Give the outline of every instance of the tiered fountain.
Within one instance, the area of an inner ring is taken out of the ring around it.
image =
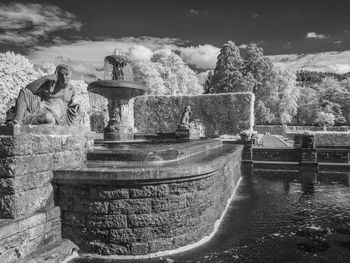
[[[144,86],[133,81],[133,76],[129,58],[116,49],[113,55],[108,56],[105,58],[104,75],[104,80],[98,80],[89,84],[88,91],[101,95],[108,99],[109,122],[104,131],[104,141],[129,141],[133,140],[133,125],[130,120],[130,115],[133,109],[130,109],[129,104],[129,100],[137,96],[145,94],[145,90]]]
[[[185,250],[200,244],[209,239],[208,235],[214,233],[236,186],[240,177],[240,163],[242,146],[224,145],[218,139],[188,140],[170,138],[159,140],[159,136],[143,136],[144,140],[133,140],[132,119],[128,118],[132,112],[127,103],[133,97],[146,93],[143,86],[132,81],[130,61],[125,55],[115,54],[105,58],[105,80],[98,80],[88,85],[88,90],[105,96],[109,102],[109,113],[110,119],[104,133],[104,140],[96,141],[94,146],[87,154],[87,162],[83,165],[65,167],[55,172],[54,181],[57,191],[56,199],[62,210],[63,235],[78,245],[86,257],[105,258],[140,258],[158,256]],[[185,127],[189,118],[183,118],[183,122]]]

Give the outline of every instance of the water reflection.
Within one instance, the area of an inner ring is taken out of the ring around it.
[[[235,198],[230,207],[216,236],[210,241],[202,246],[184,253],[143,261],[146,262],[263,262],[350,262],[350,190],[349,186],[350,178],[349,174],[302,172],[304,173],[252,173],[244,176]]]

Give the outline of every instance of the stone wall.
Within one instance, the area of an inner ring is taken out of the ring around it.
[[[161,251],[176,249],[196,242],[213,232],[215,223],[223,213],[241,175],[240,168],[242,146],[230,146],[232,150],[228,150],[214,159],[207,160],[203,163],[191,163],[189,167],[166,167],[135,169],[133,171],[123,170],[111,173],[109,180],[100,180],[94,172],[82,171],[55,171],[55,183],[57,187],[56,197],[62,210],[63,236],[72,240],[78,245],[83,252],[88,253],[107,255],[148,255]],[[102,178],[108,175],[103,173]]]
[[[2,263],[18,262],[19,261],[43,246],[52,244],[61,239],[61,232],[60,211],[59,207],[54,207],[43,211],[20,219],[12,220],[11,224],[0,224],[0,258]]]
[[[20,216],[26,216],[43,209],[53,207],[53,189],[51,184],[51,180],[53,176],[52,170],[68,163],[78,163],[84,161],[86,157],[86,147],[92,144],[92,140],[87,139],[89,129],[85,127],[35,126],[18,126],[12,127],[4,126],[0,126],[0,218],[16,218]]]
[[[206,136],[226,134],[237,134],[246,129],[252,129],[254,122],[254,93],[241,93],[229,93],[208,95],[186,96],[141,96],[135,98],[134,107],[134,124],[136,132],[145,133],[166,133],[175,131],[180,121],[185,108],[189,104],[192,108],[192,119],[198,118],[205,126]]]

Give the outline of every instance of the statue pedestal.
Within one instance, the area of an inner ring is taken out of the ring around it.
[[[107,126],[104,133],[104,140],[107,141],[130,141],[134,139],[133,130],[134,129],[130,126],[126,126],[120,125],[114,128],[114,131],[112,131]]]
[[[197,128],[191,128],[193,127],[186,129],[177,129],[175,133],[176,137],[178,137],[180,139],[192,139],[190,140],[200,139],[201,135],[201,130]]]
[[[59,252],[52,256],[52,262],[60,262],[70,255],[75,247],[73,243],[62,240],[61,233],[61,227],[60,208],[54,205],[54,191],[51,181],[53,177],[54,170],[68,163],[82,164],[86,159],[86,151],[93,143],[89,127],[60,126],[56,125],[40,125],[36,126],[26,125],[0,126],[0,221],[4,222],[0,226],[0,244],[11,244],[11,246],[2,245],[1,258],[9,263],[20,262],[39,262],[38,258],[30,259],[26,257],[40,257],[40,253],[48,252],[52,247]]]

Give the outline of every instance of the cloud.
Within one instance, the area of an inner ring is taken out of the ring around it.
[[[78,79],[84,79],[87,81],[95,80],[97,78],[103,78],[103,68],[105,56],[112,54],[115,48],[121,49],[123,51],[134,61],[140,61],[149,60],[153,54],[154,50],[167,48],[165,49],[177,50],[179,45],[185,42],[175,38],[155,38],[146,36],[138,38],[132,37],[127,37],[116,39],[111,38],[107,39],[89,40],[78,40],[74,42],[65,42],[58,40],[56,41],[56,45],[45,47],[47,46],[37,46],[32,48],[29,53],[28,56],[31,61],[36,64],[43,64],[46,62],[57,64],[65,63],[70,65],[73,70],[73,78]],[[91,79],[94,75],[95,79]]]
[[[327,36],[323,34],[318,34],[315,32],[308,32],[305,37],[306,38],[312,38],[319,39],[323,39],[327,38]]]
[[[56,6],[48,4],[35,4],[13,3],[7,4],[0,4],[0,31],[4,31],[0,36],[0,43],[11,44],[32,45],[38,42],[39,39],[44,37],[53,32],[61,30],[80,30],[82,24],[78,22],[75,15]]]
[[[332,72],[340,74],[350,72],[350,51],[343,51],[339,52],[328,52],[308,54],[290,54],[282,55],[268,56],[272,61],[275,65],[280,66],[294,70],[301,70],[301,69],[313,71],[328,72]]]
[[[331,65],[328,65],[328,69],[329,69],[328,71],[340,74],[342,74],[350,72],[350,65],[348,64],[335,64]]]
[[[141,45],[136,45],[129,48],[129,56],[131,60],[136,61],[146,61],[150,60],[153,54],[153,52],[151,49]]]
[[[200,12],[199,11],[194,9],[190,9],[190,13],[194,15],[198,15]]]
[[[103,78],[103,61],[105,56],[112,54],[115,48],[121,49],[134,61],[149,61],[154,51],[160,49],[171,50],[179,53],[185,62],[194,66],[198,69],[211,69],[215,67],[217,57],[219,53],[219,48],[209,45],[205,45],[182,47],[187,42],[174,38],[160,38],[144,36],[139,38],[133,37],[127,37],[116,39],[111,38],[107,39],[85,40],[78,40],[74,42],[66,42],[56,39],[55,45],[49,46],[37,46],[32,48],[28,55],[32,62],[36,64],[42,64],[49,62],[56,64],[65,63],[70,65],[73,70],[73,78],[78,79],[84,79],[87,81],[92,81],[94,76],[97,78]]]
[[[219,56],[220,49],[214,46],[206,44],[206,45],[193,46],[185,47],[179,47],[178,49],[181,55],[185,62],[195,66],[196,67],[200,69],[213,69],[216,64],[218,54]]]
[[[342,41],[338,40],[333,42],[335,44],[342,44]]]

